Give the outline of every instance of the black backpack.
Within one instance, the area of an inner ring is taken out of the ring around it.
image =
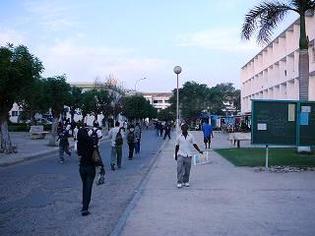
[[[115,141],[115,145],[118,146],[122,145],[123,143],[123,139],[121,133],[120,129],[116,136]]]
[[[128,143],[134,143],[135,137],[135,136],[134,132],[129,132],[127,137]]]
[[[91,137],[94,149],[95,148],[98,146],[98,141],[99,139],[97,134],[97,130],[93,130],[93,131],[90,137]]]

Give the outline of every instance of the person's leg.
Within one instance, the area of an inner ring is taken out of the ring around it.
[[[211,135],[208,140],[208,147],[210,150],[211,146]]]
[[[189,183],[190,172],[191,168],[191,162],[192,158],[191,157],[187,157],[185,158],[184,159],[184,169],[183,182],[185,183]]]
[[[207,149],[207,143],[208,141],[206,136],[204,136],[204,139],[205,149]]]
[[[59,158],[60,162],[64,162],[64,146],[60,145],[59,148]]]
[[[69,146],[69,144],[66,144],[65,149],[66,154],[70,156],[71,156],[71,152]]]
[[[94,179],[96,174],[95,167],[93,166],[85,166],[84,169],[84,174],[85,180],[83,186],[83,206],[82,211],[88,211],[89,206],[91,198],[92,188]]]
[[[86,188],[86,179],[87,175],[86,174],[86,170],[85,166],[81,166],[80,164],[79,171],[82,183],[82,207],[81,211],[85,210],[84,209],[84,204]]]
[[[167,134],[166,132],[165,132],[163,140],[164,139],[165,141]]]
[[[177,182],[178,184],[182,184],[183,183],[184,167],[184,161],[182,156],[178,155],[177,160]]]
[[[137,155],[140,151],[140,139],[137,139],[137,143],[135,145],[135,152]]]
[[[121,164],[122,154],[122,146],[118,146],[116,147],[117,161],[117,167],[120,168],[121,168]]]
[[[171,139],[170,134],[170,132],[168,132],[168,136],[170,140]]]
[[[116,152],[115,147],[111,147],[111,169],[114,170],[115,170],[116,158]]]
[[[132,143],[130,143],[128,144],[129,148],[129,156],[128,157],[130,161],[133,157],[134,148],[134,144]]]

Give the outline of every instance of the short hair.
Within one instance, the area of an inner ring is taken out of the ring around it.
[[[119,127],[120,126],[120,122],[118,121],[115,122],[115,127]]]

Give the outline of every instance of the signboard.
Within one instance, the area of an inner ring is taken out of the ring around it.
[[[315,102],[285,101],[287,100],[252,100],[252,144],[275,145],[290,145],[307,146],[315,145]]]

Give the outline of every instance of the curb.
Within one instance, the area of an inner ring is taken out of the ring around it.
[[[50,155],[54,154],[58,154],[58,149],[57,147],[53,149],[55,150],[43,151],[39,152],[34,154],[25,156],[20,158],[20,159],[10,161],[2,163],[0,163],[0,168],[2,167],[6,167],[21,163],[23,162],[32,160],[38,158],[39,161],[40,160],[50,157]],[[103,143],[110,140],[108,139],[103,139],[99,141],[101,142],[99,143]],[[73,148],[74,146],[74,144],[72,144],[68,147]],[[44,156],[42,155],[46,155],[44,157],[40,158],[38,157]]]
[[[157,152],[153,157],[150,164],[148,169],[140,182],[136,188],[134,192],[135,192],[130,202],[127,206],[122,214],[119,218],[113,230],[110,235],[111,236],[120,236],[126,223],[129,216],[132,210],[134,209],[142,195],[143,190],[147,183],[149,178],[147,177],[150,175],[151,171],[156,164],[157,160],[160,159],[160,155],[163,149],[167,142],[166,140],[165,140],[158,151]]]

